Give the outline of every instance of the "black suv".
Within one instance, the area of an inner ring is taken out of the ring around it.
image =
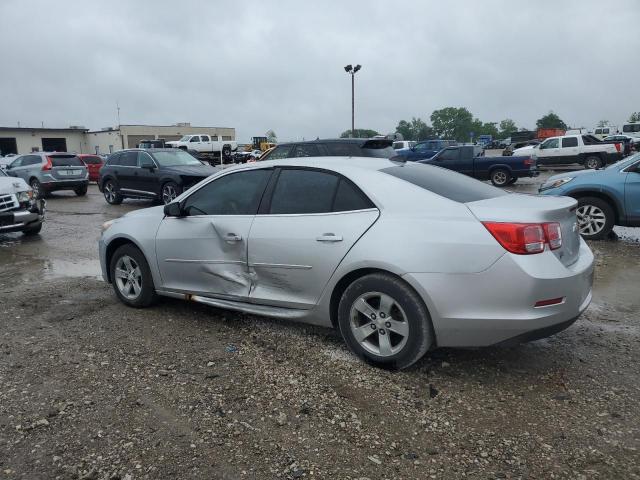
[[[142,198],[160,200],[165,204],[169,203],[184,191],[200,181],[217,172],[219,168],[206,165],[181,149],[133,149],[120,151],[110,155],[105,164],[100,170],[100,176],[98,184],[100,190],[109,204],[120,204],[124,198]]]
[[[284,143],[279,144],[270,151],[264,154],[259,160],[261,161],[288,158],[311,157],[334,156],[372,157],[383,158],[391,158],[397,155],[396,151],[392,147],[393,141],[385,138],[376,138],[372,139],[320,139],[311,141]]]

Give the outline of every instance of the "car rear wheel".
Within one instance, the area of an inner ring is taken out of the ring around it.
[[[107,180],[103,186],[103,191],[104,197],[107,202],[112,205],[118,205],[122,203],[123,199],[122,195],[118,192],[115,183],[111,180]]]
[[[172,202],[178,196],[182,193],[180,187],[174,182],[168,182],[163,185],[161,192],[161,197],[163,204],[167,205]]]
[[[86,186],[75,189],[74,191],[77,196],[84,196],[87,194],[88,188],[87,186]]]
[[[600,157],[596,156],[590,156],[585,159],[584,165],[586,169],[598,169],[602,167],[602,161]]]
[[[43,197],[44,193],[41,183],[36,179],[33,179],[30,181],[30,185],[33,191],[34,198],[38,199]]]
[[[578,198],[578,207],[576,211],[580,233],[585,239],[592,240],[599,240],[604,238],[612,231],[614,224],[614,214],[613,209],[610,204],[600,198],[590,197]]]
[[[420,359],[434,343],[430,316],[422,300],[413,289],[401,280],[388,274],[376,273],[359,278],[346,289],[341,298],[338,310],[338,322],[341,333],[348,347],[357,355],[375,365],[399,369],[407,368]]]
[[[157,300],[157,296],[153,282],[149,266],[142,252],[135,246],[131,244],[127,244],[118,248],[113,255],[110,262],[110,277],[116,294],[121,301],[127,305],[137,308],[147,307],[151,305]]]
[[[508,185],[511,179],[511,173],[505,169],[499,168],[491,172],[491,181],[494,186],[501,187]]]

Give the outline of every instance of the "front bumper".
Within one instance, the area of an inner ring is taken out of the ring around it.
[[[438,346],[455,347],[476,347],[518,343],[548,336],[570,326],[591,303],[592,293],[594,256],[586,243],[581,239],[579,258],[575,263],[566,268],[551,251],[536,255],[525,256],[506,254],[487,270],[473,274],[452,274],[418,273],[406,274],[405,278],[423,295],[430,311]],[[534,308],[537,301],[563,297],[562,304]]]
[[[0,213],[0,233],[7,233],[21,231],[32,226],[36,225],[44,220],[45,214],[46,202],[42,199],[38,199],[30,209],[28,209]]]

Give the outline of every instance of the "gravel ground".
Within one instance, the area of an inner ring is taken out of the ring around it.
[[[444,349],[433,351],[409,371],[393,372],[373,368],[352,357],[334,331],[216,310],[202,305],[167,299],[151,309],[135,310],[119,304],[109,286],[98,280],[95,245],[99,223],[147,203],[127,202],[120,207],[107,206],[94,188],[84,200],[61,194],[49,200],[49,217],[40,239],[24,239],[17,234],[0,236],[0,463],[0,478],[123,479],[153,478],[268,479],[564,478],[587,479],[640,478],[640,318],[640,247],[633,232],[621,231],[621,241],[592,243],[598,262],[593,304],[575,325],[554,337],[516,347],[469,350]]]

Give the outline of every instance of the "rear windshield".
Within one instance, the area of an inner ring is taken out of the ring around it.
[[[486,184],[462,174],[434,166],[410,163],[406,163],[401,165],[382,169],[382,172],[406,181],[441,196],[457,202],[464,203],[473,202],[508,195],[508,193],[498,188]]]
[[[76,156],[50,156],[51,162],[53,167],[76,166],[84,166],[81,160]]]
[[[102,162],[101,158],[97,156],[88,156],[81,159],[83,160],[85,164],[101,164]]]

